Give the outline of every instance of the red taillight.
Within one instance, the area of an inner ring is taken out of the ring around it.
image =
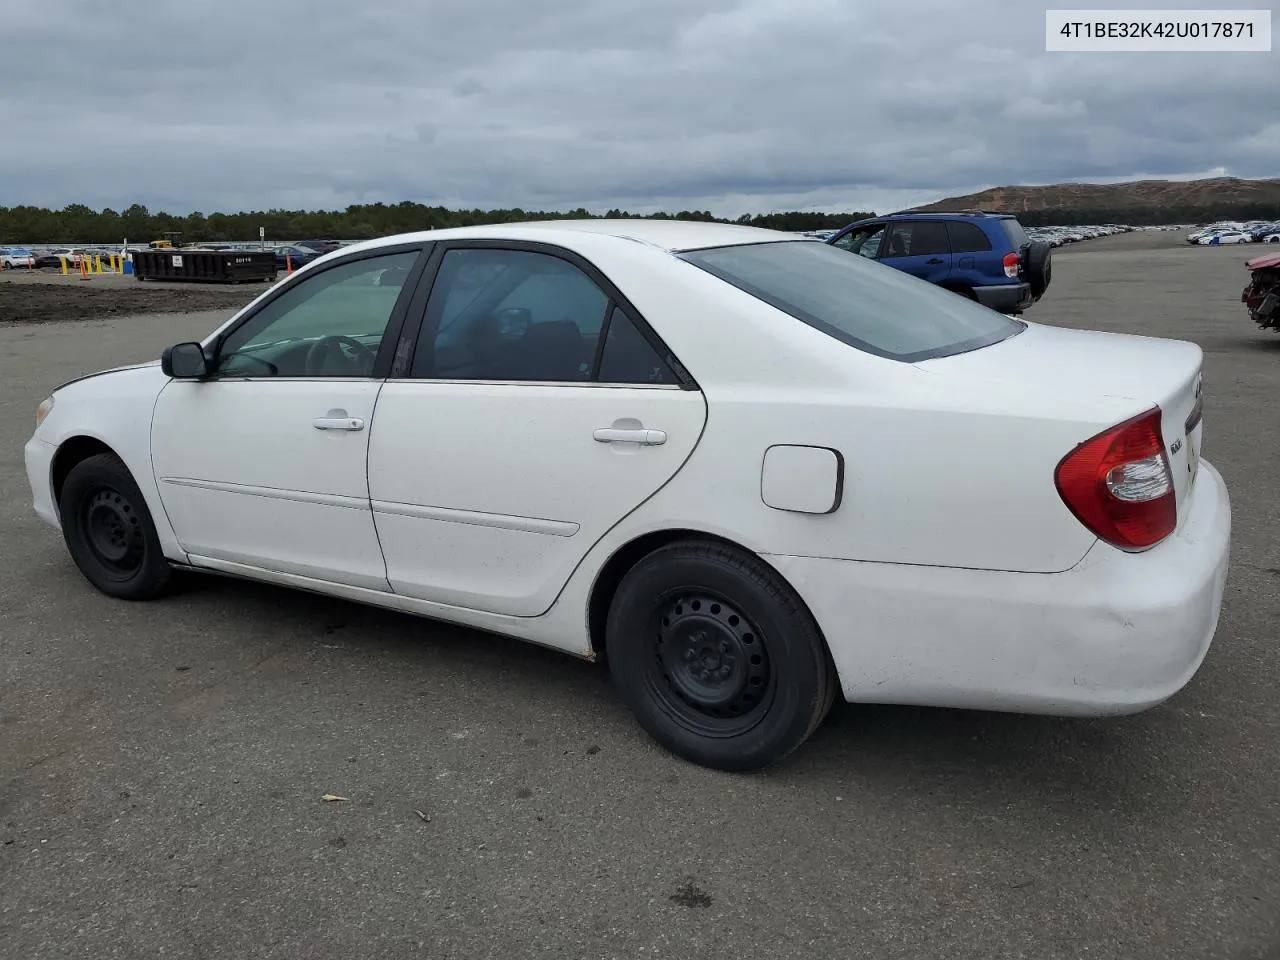
[[[1003,256],[1003,266],[1006,277],[1012,278],[1018,275],[1020,260],[1020,253],[1012,252]]]
[[[1120,424],[1080,444],[1060,461],[1054,474],[1057,490],[1068,508],[1093,534],[1122,550],[1141,550],[1156,545],[1175,530],[1177,517],[1174,484],[1161,433],[1161,409],[1157,408]]]

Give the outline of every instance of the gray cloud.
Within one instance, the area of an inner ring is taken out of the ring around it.
[[[1218,169],[1243,177],[1280,174],[1280,124],[1275,123],[1273,54],[1046,54],[1042,7],[1015,0],[902,0],[893,4],[839,0],[385,0],[365,5],[325,0],[292,7],[232,0],[213,5],[137,0],[122,17],[111,5],[88,1],[47,6],[28,3],[7,10],[0,53],[0,204],[124,206],[135,201],[176,212],[278,207],[339,207],[355,202],[415,200],[448,205],[607,209],[709,208],[723,214],[787,208],[887,208],[996,184],[1171,175]]]

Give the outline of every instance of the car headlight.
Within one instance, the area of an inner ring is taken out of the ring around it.
[[[54,397],[51,395],[39,404],[36,411],[35,420],[37,429],[41,425],[44,420],[52,410],[55,402]]]

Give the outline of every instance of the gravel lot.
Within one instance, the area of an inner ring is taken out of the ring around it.
[[[75,274],[63,276],[51,270],[27,271],[19,269],[0,272],[0,324],[64,322],[161,312],[182,313],[237,308],[262,293],[268,285],[262,282],[231,286],[198,283],[140,282],[131,276],[104,275],[85,280]]]
[[[1280,427],[1268,411],[1280,378],[1280,338],[1255,330],[1238,301],[1248,249],[1187,247],[1175,233],[1118,236],[1055,251],[1054,286],[1030,317],[1047,322],[1193,339],[1207,351],[1205,451],[1231,486],[1236,524],[1232,569],[1219,637],[1198,677],[1171,702],[1140,716],[1100,722],[843,704],[793,760],[760,776],[729,776],[683,764],[651,744],[615,701],[604,669],[503,639],[274,588],[209,578],[161,604],[127,605],[98,596],[71,566],[58,535],[32,515],[21,456],[35,406],[56,383],[85,371],[157,355],[165,344],[205,333],[223,313],[156,314],[87,322],[0,326],[0,402],[2,410],[0,605],[7,613],[0,639],[0,952],[5,957],[595,957],[1154,958],[1272,958],[1280,956],[1280,660],[1275,642],[1280,613]]]

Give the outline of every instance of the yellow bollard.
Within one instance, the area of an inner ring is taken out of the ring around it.
[[[61,274],[65,276],[69,273],[68,269],[67,258],[61,255],[59,258],[61,265]]]
[[[102,275],[104,271],[103,272],[102,260],[101,256],[94,256],[94,272],[98,275]]]

